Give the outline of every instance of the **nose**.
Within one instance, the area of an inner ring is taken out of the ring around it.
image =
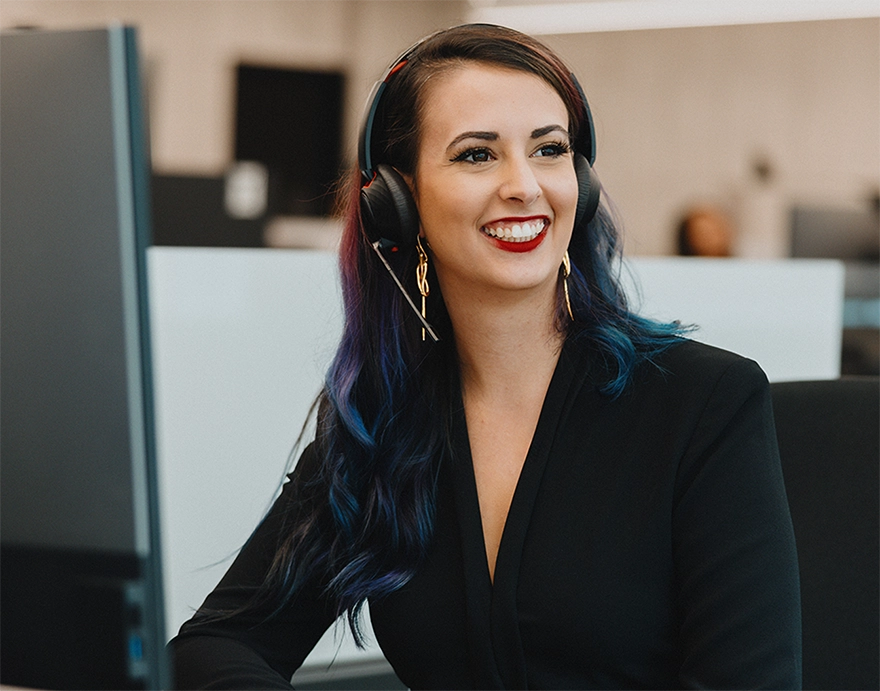
[[[499,188],[499,194],[506,200],[513,200],[521,202],[527,206],[531,204],[541,196],[542,191],[538,180],[528,158],[522,157],[511,157],[502,165],[501,182]]]

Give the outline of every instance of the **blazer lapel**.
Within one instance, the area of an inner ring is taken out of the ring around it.
[[[492,594],[492,586],[488,571],[478,500],[463,406],[460,406],[453,421],[453,468],[455,503],[460,532],[465,581],[467,633],[474,685],[478,689],[505,689],[495,658],[492,645],[490,613]]]

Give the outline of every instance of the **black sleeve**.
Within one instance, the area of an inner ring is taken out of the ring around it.
[[[249,539],[225,575],[194,617],[183,625],[178,635],[169,644],[177,689],[290,689],[290,678],[335,618],[335,607],[324,597],[318,584],[310,584],[276,615],[268,617],[274,606],[270,603],[225,617],[205,616],[210,612],[235,612],[249,603],[257,587],[261,585],[274,557],[283,526],[290,516],[295,516],[304,482],[317,469],[317,455],[312,444],[303,454],[273,507]]]
[[[801,631],[799,576],[794,538],[777,447],[769,389],[765,374],[751,361],[739,359],[725,370],[710,396],[678,472],[673,523],[673,543],[683,648],[682,685],[687,688],[799,688],[801,684]]]

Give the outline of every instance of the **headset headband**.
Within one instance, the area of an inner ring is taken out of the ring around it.
[[[416,43],[400,55],[390,66],[380,80],[374,84],[368,97],[358,147],[358,162],[363,184],[368,184],[375,175],[375,168],[372,162],[372,136],[375,118],[385,89],[391,77],[403,68],[417,48],[434,34]]]
[[[586,157],[591,166],[595,163],[596,155],[596,141],[594,124],[589,104],[584,91],[580,83],[574,73],[569,74],[579,94],[581,103],[584,109],[584,120],[581,125],[580,131],[578,135],[578,141],[575,146],[576,150]]]

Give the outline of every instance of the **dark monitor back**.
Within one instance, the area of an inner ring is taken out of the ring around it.
[[[41,688],[163,688],[169,684],[165,660],[145,262],[149,231],[148,161],[141,105],[135,31],[127,27],[86,31],[4,32],[0,38],[0,281],[2,305],[0,419],[0,521],[2,525],[2,613],[0,617],[0,683]]]
[[[799,205],[792,208],[790,217],[791,235],[791,255],[797,258],[833,258],[847,261],[870,262],[875,263],[880,261],[880,217],[876,208],[855,209]]]

